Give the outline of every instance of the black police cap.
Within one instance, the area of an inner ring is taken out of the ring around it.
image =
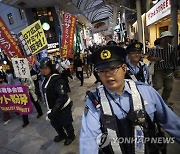
[[[40,62],[40,67],[39,65],[40,69],[41,69],[45,67],[53,68],[52,67],[52,60],[50,58],[46,57],[45,57],[41,59]]]
[[[118,44],[114,41],[112,40],[107,43],[107,45],[113,46],[111,45],[116,45]]]
[[[137,42],[133,43],[127,46],[126,51],[127,49],[127,53],[138,51],[142,51],[143,45],[141,42]]]
[[[102,68],[107,68],[119,65],[120,64],[125,63],[125,59],[127,54],[125,49],[118,46],[105,46],[103,47],[102,47],[97,50],[92,54],[91,58],[92,62],[95,66],[97,69]]]

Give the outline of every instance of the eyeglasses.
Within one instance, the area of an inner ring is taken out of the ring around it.
[[[121,67],[123,66],[116,66],[118,67],[114,67],[105,69],[97,69],[97,73],[100,75],[104,75],[108,73],[111,75],[115,75],[118,71],[120,68]]]

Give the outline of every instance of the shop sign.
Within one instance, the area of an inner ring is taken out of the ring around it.
[[[57,42],[58,43],[54,43],[48,44],[48,51],[50,49],[54,49],[59,48],[59,43]]]
[[[96,33],[104,31],[107,31],[109,26],[109,18],[107,18],[109,17],[105,18],[95,21],[91,23],[92,25],[92,32],[93,34]]]
[[[150,9],[146,14],[146,26],[147,26],[157,21],[170,14],[171,10],[171,3],[170,1],[172,0],[160,0],[157,4]]]

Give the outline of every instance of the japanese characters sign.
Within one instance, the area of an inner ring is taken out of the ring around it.
[[[40,20],[37,21],[26,28],[19,33],[19,38],[22,43],[22,44],[27,55],[36,54],[41,50],[47,47],[47,41],[43,30],[41,24]]]
[[[32,111],[32,103],[29,96],[28,89],[26,86],[20,85],[0,85],[0,109],[4,110],[2,111],[12,112],[16,112],[20,113],[24,115],[30,114]]]
[[[16,42],[10,32],[8,28],[1,17],[0,18],[0,48],[1,48],[5,51],[6,55],[10,58],[14,57],[18,58],[17,57],[21,58],[23,57],[21,52]]]
[[[74,35],[75,28],[76,22],[76,17],[71,15],[72,14],[64,13],[63,20],[63,30],[62,45],[62,51],[61,56],[64,57],[72,57],[73,51]]]
[[[30,73],[29,66],[28,62],[26,58],[12,58],[11,61],[12,59],[13,69],[14,67],[15,76],[21,78],[30,78]]]

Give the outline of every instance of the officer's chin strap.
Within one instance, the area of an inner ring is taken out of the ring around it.
[[[104,87],[103,85],[99,86],[98,88],[100,96],[100,100],[102,108],[103,113],[104,115],[113,116],[109,103],[109,102],[105,94]],[[107,129],[108,137],[109,137],[111,144],[111,146],[113,150],[114,154],[122,154],[122,152],[120,146],[118,142],[114,142],[115,139],[118,139],[117,133],[116,130],[115,130],[108,128]]]
[[[144,154],[145,148],[144,141],[143,143],[144,138],[143,127],[139,125],[135,125],[134,128],[135,145],[135,154]],[[144,110],[143,107],[141,97],[137,89],[135,82],[131,80],[128,80],[129,85],[131,89],[132,95],[132,99],[134,111],[143,110]]]

